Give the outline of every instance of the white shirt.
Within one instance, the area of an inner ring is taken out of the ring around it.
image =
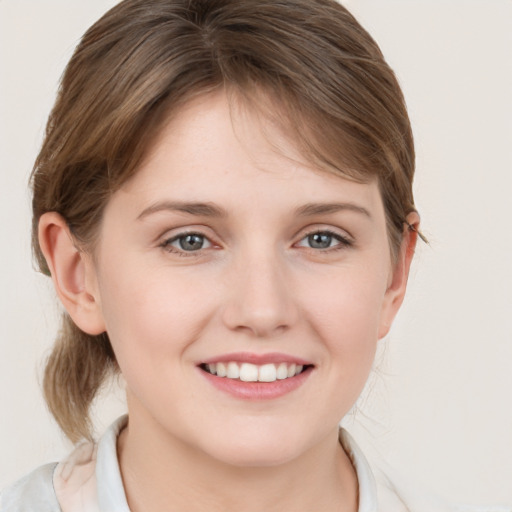
[[[117,437],[126,424],[128,416],[123,416],[113,423],[101,438],[97,444],[86,442],[79,444],[66,459],[57,464],[48,464],[37,469],[2,493],[0,504],[0,512],[130,512],[126,498],[117,457]],[[448,507],[440,502],[419,495],[404,487],[399,488],[381,473],[374,473],[358,446],[346,430],[340,428],[340,442],[351,459],[356,471],[359,487],[359,512],[462,512],[470,509]],[[497,508],[487,507],[478,510],[482,512],[512,512],[512,507]]]

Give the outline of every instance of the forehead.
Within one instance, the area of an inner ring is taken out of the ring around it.
[[[129,219],[137,219],[145,212],[159,209],[162,204],[181,203],[214,205],[216,209],[237,220],[240,225],[249,221],[264,225],[306,210],[311,205],[327,204],[350,205],[344,211],[365,213],[376,220],[376,228],[385,230],[384,211],[377,182],[360,183],[318,168],[306,160],[293,142],[281,128],[270,122],[257,110],[248,108],[242,103],[231,102],[225,94],[210,94],[195,99],[168,119],[135,175],[116,192],[107,206],[106,215],[117,205],[116,213]]]
[[[225,90],[202,95],[188,102],[169,117],[150,147],[133,180],[140,183],[144,177],[148,185],[151,180],[158,187],[158,181],[172,177],[175,184],[196,179],[197,183],[214,180],[236,168],[240,178],[247,177],[256,187],[258,175],[255,170],[261,171],[261,180],[268,179],[269,173],[275,182],[297,180],[301,175],[301,180],[311,186],[315,183],[323,185],[344,183],[347,187],[356,189],[365,187],[349,187],[349,183],[360,184],[339,169],[327,169],[310,161],[289,133],[285,116],[276,111],[278,105],[269,101],[262,107],[267,97],[260,95],[258,105],[241,100],[239,96],[227,95]],[[370,177],[365,183],[376,186],[377,180]],[[270,113],[270,109],[274,109],[274,114]]]

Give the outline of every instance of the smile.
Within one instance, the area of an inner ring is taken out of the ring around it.
[[[233,361],[228,362],[221,362],[201,365],[201,368],[212,375],[229,379],[238,380],[244,382],[266,382],[268,383],[291,378],[301,374],[308,366],[301,365],[293,363],[287,363],[283,362],[278,364],[271,363],[260,365],[249,363],[240,363]]]
[[[264,401],[279,398],[300,388],[309,380],[315,368],[311,361],[288,354],[274,352],[274,353],[259,354],[248,352],[226,354],[202,361],[197,366],[201,374],[211,386],[235,398],[252,401]]]

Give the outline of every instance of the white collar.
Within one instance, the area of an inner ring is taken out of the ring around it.
[[[130,512],[127,502],[117,456],[117,439],[121,430],[127,425],[128,416],[122,416],[111,425],[100,439],[97,446],[87,443],[83,443],[77,446],[70,456],[58,465],[54,474],[54,487],[63,512],[97,512],[101,511],[116,512]],[[377,512],[378,508],[377,495],[377,486],[374,476],[366,459],[354,440],[346,430],[340,427],[339,436],[340,443],[351,460],[356,472],[359,488],[359,505],[358,512]]]
[[[126,425],[128,421],[128,416],[126,415],[117,419],[103,435],[98,444],[98,449],[96,467],[96,476],[99,508],[103,511],[130,512],[127,502],[117,456],[117,439],[121,431]]]
[[[358,512],[378,512],[377,487],[376,480],[367,460],[361,450],[352,437],[346,430],[340,427],[339,432],[339,440],[343,448],[349,457],[355,469],[357,477],[359,490],[359,501]]]

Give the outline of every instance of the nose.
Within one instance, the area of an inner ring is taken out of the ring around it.
[[[272,337],[290,329],[299,317],[297,304],[292,292],[290,280],[284,264],[275,254],[253,254],[249,257],[242,257],[236,264],[228,279],[228,298],[223,311],[223,322],[229,329],[246,333],[254,337],[261,338]]]

